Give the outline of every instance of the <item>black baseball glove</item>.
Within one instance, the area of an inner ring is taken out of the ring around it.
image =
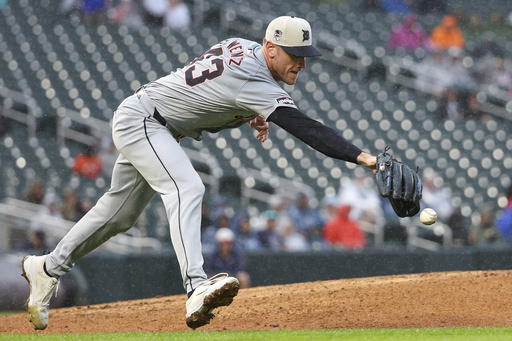
[[[422,184],[418,174],[387,152],[390,148],[386,147],[385,151],[377,156],[376,173],[376,179],[378,190],[381,196],[388,198],[396,214],[400,217],[411,217],[418,213],[420,209],[420,200],[422,196]]]

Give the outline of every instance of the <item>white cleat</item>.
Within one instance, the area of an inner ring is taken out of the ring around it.
[[[49,310],[49,305],[50,299],[53,293],[58,287],[59,281],[57,278],[49,277],[44,271],[43,267],[46,257],[47,256],[25,256],[22,262],[23,277],[28,281],[30,288],[30,294],[25,304],[25,309],[29,312],[30,316],[29,322],[32,322],[36,330],[43,330],[48,326]]]
[[[227,273],[221,273],[212,277],[204,283],[197,287],[191,297],[187,300],[186,305],[187,314],[186,315],[186,323],[190,328],[195,329],[209,323],[214,316],[211,312],[216,308],[222,306],[227,306],[231,304],[234,298],[238,293],[239,287],[239,283],[237,279],[233,277],[229,277]]]

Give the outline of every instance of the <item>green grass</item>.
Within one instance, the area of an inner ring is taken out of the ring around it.
[[[201,341],[220,340],[224,341],[231,340],[245,340],[249,341],[258,340],[272,341],[299,340],[349,340],[378,341],[403,341],[407,340],[436,341],[503,341],[512,339],[512,327],[503,328],[497,327],[495,328],[436,328],[414,329],[390,329],[342,330],[317,330],[311,331],[307,330],[291,331],[287,330],[265,331],[235,332],[188,332],[154,333],[84,334],[75,335],[69,334],[58,334],[4,335],[0,335],[0,340],[45,340],[71,340],[75,341],[102,340],[184,340]]]
[[[0,315],[7,315],[22,312],[20,311],[0,311]]]

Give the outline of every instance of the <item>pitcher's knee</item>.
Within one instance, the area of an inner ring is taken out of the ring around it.
[[[187,188],[190,194],[195,195],[202,198],[204,196],[206,189],[205,190],[205,186],[201,181],[197,181],[193,183],[192,183],[190,187]]]

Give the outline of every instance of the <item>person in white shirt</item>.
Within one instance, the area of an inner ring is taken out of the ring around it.
[[[165,25],[174,30],[180,29],[189,26],[191,22],[191,17],[189,9],[187,5],[181,0],[169,0],[169,5],[164,15],[164,25]]]

